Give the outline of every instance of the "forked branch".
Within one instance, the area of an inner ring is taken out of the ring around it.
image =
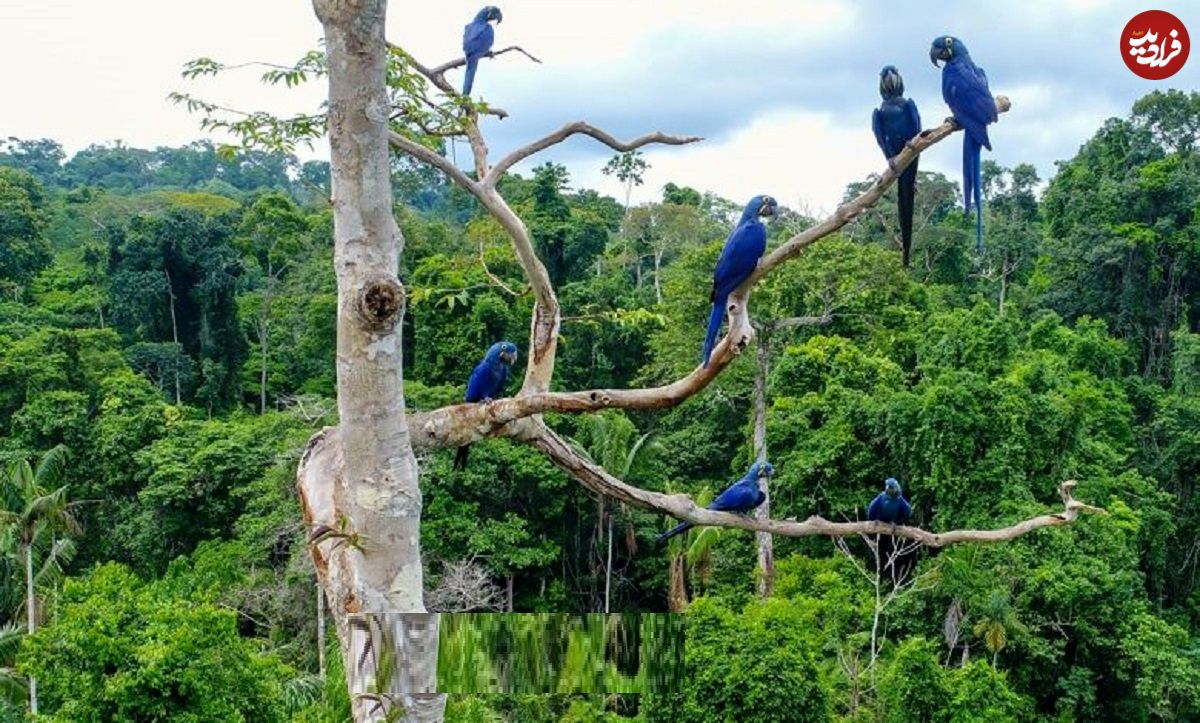
[[[571,446],[539,420],[533,424],[519,437],[544,453],[553,462],[592,491],[634,506],[656,511],[700,525],[731,527],[787,537],[823,536],[836,538],[860,535],[889,535],[936,548],[967,542],[990,543],[1012,540],[1042,528],[1060,526],[1073,523],[1081,512],[1107,514],[1104,510],[1075,500],[1071,492],[1078,483],[1074,480],[1066,480],[1058,486],[1064,510],[1033,517],[1003,528],[953,530],[939,533],[908,526],[896,526],[876,521],[832,522],[819,516],[812,516],[802,521],[769,519],[764,520],[701,508],[684,494],[669,495],[640,489],[622,481],[574,450]]]
[[[448,71],[466,65],[466,57],[452,60],[427,70],[430,75],[443,76]],[[510,52],[518,52],[524,55],[534,63],[540,64],[543,62],[519,46],[513,45],[502,49],[489,52],[485,57],[492,58]]]
[[[832,522],[816,516],[805,520],[758,520],[699,508],[686,496],[654,493],[628,485],[577,453],[538,417],[545,412],[588,413],[610,408],[650,410],[674,407],[707,387],[753,339],[754,330],[747,306],[751,288],[775,268],[801,254],[806,247],[834,233],[875,204],[903,170],[926,149],[962,128],[951,119],[913,139],[863,193],[839,207],[829,218],[789,239],[760,261],[758,268],[729,298],[726,309],[730,329],[711,354],[709,364],[667,385],[643,389],[597,389],[574,392],[549,392],[561,317],[557,296],[525,224],[496,189],[501,178],[514,165],[573,136],[586,135],[621,153],[650,144],[683,145],[702,140],[694,136],[674,136],[655,131],[624,142],[586,122],[576,121],[515,150],[489,168],[488,149],[473,109],[468,108],[462,122],[476,163],[474,180],[438,153],[395,133],[390,140],[395,148],[439,169],[478,200],[506,231],[535,298],[525,382],[516,396],[484,404],[461,404],[411,415],[409,422],[414,448],[454,447],[491,436],[506,436],[531,444],[591,490],[639,507],[655,510],[699,524],[733,527],[792,537],[822,535],[834,537],[888,533],[933,547],[967,541],[988,542],[1012,539],[1036,529],[1068,523],[1082,510],[1096,511],[1070,498],[1071,482],[1063,483],[1064,512],[1037,517],[1000,530],[959,530],[939,534],[912,527],[893,528],[874,522]],[[465,62],[460,58],[429,69],[412,59],[412,65],[445,93],[456,94],[443,74]],[[821,317],[795,317],[794,325],[824,321],[829,309]],[[996,97],[997,112],[1006,113],[1011,105],[1005,96]]]
[[[703,140],[700,136],[677,136],[656,132],[645,134],[624,143],[610,134],[584,121],[576,121],[513,151],[499,161],[489,172],[483,181],[485,185],[493,187],[508,169],[526,158],[561,142],[574,135],[587,135],[597,140],[615,151],[625,152],[637,149],[650,144],[683,145],[694,143]]]

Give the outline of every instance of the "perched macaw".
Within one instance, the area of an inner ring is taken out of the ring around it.
[[[759,195],[751,199],[745,208],[740,220],[727,239],[715,269],[710,298],[712,309],[702,353],[702,365],[706,368],[726,311],[727,298],[755,269],[766,248],[767,230],[759,218],[774,216],[777,210],[777,202],[771,196]]]
[[[515,363],[518,355],[518,349],[511,341],[501,341],[492,345],[481,362],[473,370],[468,381],[465,401],[469,403],[489,402],[500,396],[509,378],[510,366]],[[458,448],[454,463],[454,469],[464,469],[468,460],[469,444]]]
[[[881,106],[873,112],[873,129],[876,140],[884,155],[889,161],[902,151],[907,143],[921,132],[921,123],[917,106],[913,100],[904,98],[904,86],[902,77],[894,66],[888,65],[881,70],[879,88],[883,100]],[[911,249],[915,191],[919,156],[907,166],[898,179],[898,208],[902,242],[902,262],[905,269],[909,266]]]
[[[911,506],[904,497],[900,483],[894,478],[888,478],[885,482],[885,488],[872,501],[867,509],[867,518],[871,521],[879,521],[903,525],[907,523],[911,517]]]
[[[977,216],[977,251],[982,249],[983,214],[980,159],[981,147],[992,150],[986,126],[996,121],[998,116],[994,99],[990,92],[986,75],[983,69],[974,64],[965,45],[957,38],[947,35],[934,39],[930,52],[930,59],[937,68],[939,60],[945,62],[942,72],[943,97],[951,109],[955,120],[964,128],[963,160],[964,211],[969,214],[973,197]]]
[[[462,94],[467,97],[471,92],[479,59],[490,53],[494,42],[494,30],[490,24],[493,19],[498,23],[502,22],[502,13],[498,7],[489,5],[482,8],[476,15],[473,21],[465,26],[463,37],[463,51],[467,62]]]
[[[759,478],[773,476],[774,469],[770,462],[755,462],[744,477],[729,487],[707,506],[708,510],[745,513],[755,509],[765,501],[765,495],[759,487]],[[677,535],[682,533],[693,527],[692,522],[682,522],[667,532],[658,536],[657,542],[662,543]]]

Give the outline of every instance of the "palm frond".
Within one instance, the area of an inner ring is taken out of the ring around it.
[[[65,446],[60,444],[45,453],[39,462],[33,476],[33,481],[37,486],[45,488],[51,487],[61,480],[66,470],[69,456],[69,449]]]

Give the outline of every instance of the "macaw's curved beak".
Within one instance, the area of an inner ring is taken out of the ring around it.
[[[898,72],[890,71],[882,75],[880,86],[880,91],[884,94],[890,93],[898,91],[903,93],[903,82],[901,77]]]
[[[930,58],[932,63],[935,67],[939,67],[939,60],[945,60],[942,56],[942,49],[938,47],[931,47],[930,52]]]
[[[498,11],[495,19],[498,25],[501,23],[503,18],[502,14]]]
[[[514,351],[515,352],[501,352],[501,357],[504,361],[510,365],[515,364],[517,359],[518,353]]]
[[[777,213],[777,205],[774,201],[769,203],[764,203],[760,210],[759,215],[763,217],[774,217]]]

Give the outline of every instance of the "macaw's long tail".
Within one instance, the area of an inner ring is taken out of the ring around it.
[[[467,465],[469,453],[469,445],[463,445],[458,448],[454,459],[453,468],[460,471],[465,469]]]
[[[901,174],[898,184],[898,207],[902,244],[902,261],[905,268],[909,267],[912,242],[912,234],[915,196],[915,185],[917,177],[917,160],[914,160],[910,166]]]
[[[664,544],[671,538],[685,532],[693,527],[692,522],[684,522],[679,524],[667,532],[660,535],[656,538],[656,542],[660,544]]]
[[[714,298],[709,323],[707,329],[705,342],[702,353],[702,367],[707,368],[710,356],[716,342],[725,314],[726,298]]]
[[[465,96],[469,96],[473,86],[474,79],[478,64],[478,58],[467,57],[466,69],[462,93]]]
[[[964,211],[969,213],[973,199],[977,217],[977,251],[981,251],[983,247],[982,231],[983,227],[983,209],[981,187],[981,145],[971,137],[970,133],[964,132],[963,159],[964,189]]]

